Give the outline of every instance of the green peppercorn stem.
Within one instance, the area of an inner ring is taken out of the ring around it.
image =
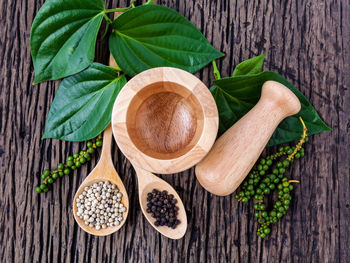
[[[42,181],[39,186],[35,187],[35,191],[38,193],[45,193],[49,191],[49,185],[53,184],[57,179],[64,176],[64,175],[68,175],[81,166],[81,165],[86,163],[91,160],[91,157],[97,147],[102,147],[102,136],[101,134],[93,140],[94,142],[88,140],[86,144],[87,148],[88,149],[79,151],[79,152],[72,155],[68,156],[66,163],[59,163],[56,169],[51,171],[48,169],[45,170],[40,177],[41,177]]]
[[[246,178],[241,185],[239,190],[235,197],[238,201],[245,203],[252,199],[255,199],[254,210],[255,210],[254,215],[260,225],[257,231],[257,235],[264,238],[271,233],[271,225],[277,223],[279,219],[285,215],[290,207],[292,197],[291,193],[294,187],[293,187],[292,183],[299,183],[299,180],[289,180],[285,175],[287,169],[291,166],[295,159],[298,159],[304,156],[305,152],[301,145],[308,141],[306,126],[301,118],[299,118],[303,126],[303,134],[301,139],[296,146],[284,146],[279,147],[277,152],[266,157],[261,157],[256,163]],[[264,197],[271,196],[274,192],[275,189],[277,192],[277,199],[269,212],[265,209],[269,206],[263,203]]]
[[[302,149],[301,147],[303,143],[308,141],[309,140],[307,136],[307,128],[302,118],[300,116],[299,119],[302,124],[303,128],[303,132],[302,137],[298,144],[296,146],[293,152],[289,155],[287,159],[290,160],[294,157],[297,152]],[[302,151],[302,156],[304,155],[304,151]]]

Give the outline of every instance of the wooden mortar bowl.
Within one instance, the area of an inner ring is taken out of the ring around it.
[[[187,169],[198,163],[210,150],[216,138],[218,127],[218,113],[216,104],[208,88],[195,76],[183,70],[169,67],[160,67],[147,70],[133,77],[122,89],[115,102],[112,114],[112,128],[115,139],[120,149],[132,163],[148,171],[160,174],[176,173]]]

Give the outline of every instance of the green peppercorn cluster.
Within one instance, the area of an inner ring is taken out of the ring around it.
[[[239,192],[234,196],[237,200],[245,203],[252,199],[256,201],[254,208],[255,212],[254,215],[257,219],[260,226],[257,231],[257,235],[264,239],[271,231],[271,225],[277,223],[279,219],[283,217],[287,212],[292,198],[291,193],[293,189],[292,182],[299,182],[295,180],[289,180],[285,175],[286,169],[292,164],[295,159],[298,159],[304,156],[304,148],[300,147],[304,141],[308,141],[308,137],[305,137],[302,142],[295,146],[287,146],[278,148],[278,152],[264,158],[260,158],[242,184]],[[270,211],[267,210],[267,205],[263,204],[264,197],[272,194],[274,190],[277,190],[277,200]],[[289,156],[286,159],[285,156]]]
[[[86,143],[87,148],[86,150],[82,150],[78,153],[74,153],[73,156],[68,156],[66,164],[60,163],[58,164],[56,169],[51,171],[48,169],[45,170],[41,176],[42,183],[34,189],[38,193],[45,192],[45,193],[49,191],[49,185],[53,184],[55,180],[65,175],[69,175],[73,171],[80,167],[88,161],[90,161],[92,155],[97,147],[102,147],[102,135],[100,135],[96,138],[95,142],[89,141]]]

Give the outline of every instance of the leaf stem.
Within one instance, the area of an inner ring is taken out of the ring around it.
[[[130,6],[133,8],[135,8],[134,2],[137,0],[131,0],[130,2]]]
[[[106,35],[108,31],[110,23],[108,23],[107,22],[106,27],[101,39],[105,39],[104,38]]]
[[[145,3],[143,4],[145,5],[152,4],[154,1],[155,0],[149,0]]]
[[[213,60],[212,63],[213,67],[213,71],[215,79],[216,80],[222,79],[221,78],[221,76],[216,64],[215,60]]]
[[[123,12],[128,10],[132,7],[123,7],[125,8],[120,8],[108,9],[104,11],[105,14],[115,12]]]
[[[105,14],[107,13],[103,13],[103,15],[105,19],[107,22],[107,26],[110,24],[112,24],[112,20]]]
[[[117,71],[121,71],[123,70],[119,67],[112,66],[108,66],[108,67]]]

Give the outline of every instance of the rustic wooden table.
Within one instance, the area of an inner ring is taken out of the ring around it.
[[[52,167],[79,148],[79,144],[54,140],[41,140],[46,116],[60,81],[31,85],[34,75],[29,48],[30,29],[35,14],[44,0],[2,0],[0,4],[0,56],[1,60],[0,103],[1,114],[0,125],[0,200],[0,257],[2,262],[219,262],[348,262],[350,257],[350,163],[350,89],[350,0],[305,1],[225,0],[218,1],[202,0],[191,1],[165,0],[157,2],[177,10],[194,23],[216,48],[226,53],[226,57],[217,62],[223,76],[229,76],[236,64],[245,59],[263,53],[267,54],[264,69],[277,71],[298,87],[312,103],[333,131],[313,136],[306,148],[306,157],[294,164],[290,176],[301,181],[295,188],[294,197],[290,211],[273,229],[270,237],[263,241],[256,237],[257,224],[252,214],[252,205],[237,204],[233,196],[221,197],[214,196],[205,191],[196,180],[193,169],[180,174],[161,176],[174,186],[183,200],[187,211],[189,224],[187,233],[183,239],[175,241],[162,237],[147,223],[140,210],[137,194],[137,183],[133,169],[123,155],[114,147],[115,165],[127,188],[131,207],[126,225],[119,232],[107,237],[94,237],[83,232],[74,221],[71,208],[73,196],[79,185],[95,164],[98,156],[78,173],[65,177],[55,184],[53,190],[46,194],[37,195],[33,189],[39,182],[40,173],[46,168]],[[108,62],[108,52],[105,39],[98,41],[97,61]],[[211,67],[207,67],[197,74],[208,86],[214,81]],[[126,1],[108,0],[107,7],[121,7],[128,5]]]

